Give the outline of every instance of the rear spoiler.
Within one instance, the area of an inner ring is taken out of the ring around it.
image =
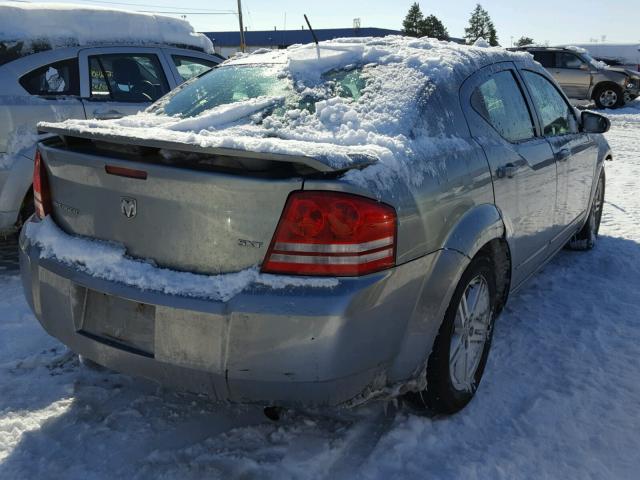
[[[105,142],[122,145],[163,149],[184,152],[237,157],[248,159],[259,159],[304,165],[319,172],[330,173],[342,172],[354,169],[362,169],[377,162],[377,158],[373,156],[364,154],[348,154],[351,164],[334,166],[328,159],[309,156],[259,152],[219,147],[204,147],[199,145],[156,139],[143,139],[129,136],[109,134],[98,132],[81,131],[71,128],[65,128],[44,124],[38,127],[38,132],[58,135],[66,143],[66,137]]]

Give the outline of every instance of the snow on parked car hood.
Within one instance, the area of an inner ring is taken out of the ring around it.
[[[185,20],[152,14],[126,11],[74,4],[54,3],[0,3],[0,42],[6,46],[19,45],[26,54],[33,49],[42,49],[43,44],[50,48],[101,43],[152,44],[168,44],[190,46],[213,54],[213,45],[207,37],[194,31],[193,27]]]
[[[431,152],[472,148],[455,126],[455,113],[460,83],[472,72],[495,61],[530,60],[530,55],[497,48],[470,47],[429,39],[390,36],[383,38],[364,38],[342,39],[306,45],[297,45],[281,51],[269,51],[235,57],[207,74],[178,88],[144,112],[117,120],[71,120],[56,124],[39,124],[43,128],[50,126],[93,135],[133,137],[138,141],[159,139],[197,145],[206,148],[228,148],[255,152],[303,155],[322,159],[336,169],[349,168],[354,155],[366,155],[377,158],[378,164],[367,169],[370,176],[383,177],[390,171],[398,172],[410,183],[421,182],[424,173],[436,173],[438,167],[425,162],[410,162],[418,155],[427,156]],[[424,167],[422,173],[413,168],[419,163]],[[428,104],[431,97],[438,97],[439,101]]]

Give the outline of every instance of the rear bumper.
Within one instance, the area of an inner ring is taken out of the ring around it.
[[[293,287],[277,290],[262,286],[250,287],[226,302],[187,298],[146,291],[93,277],[53,260],[40,258],[40,248],[31,244],[23,232],[20,239],[20,262],[25,295],[42,326],[74,351],[104,366],[136,376],[142,376],[176,388],[208,394],[216,399],[257,403],[336,405],[353,399],[369,389],[377,389],[390,382],[412,376],[417,363],[408,362],[398,371],[396,360],[401,349],[405,360],[408,353],[422,361],[427,358],[440,321],[434,318],[420,328],[421,333],[428,332],[426,341],[412,348],[421,350],[406,353],[408,328],[423,288],[430,288],[424,277],[438,257],[436,253],[384,272],[363,277],[342,279],[335,288]],[[146,354],[83,333],[87,320],[87,298],[91,291],[137,303],[142,309],[152,308],[153,331],[150,352]],[[437,282],[428,296],[438,298],[437,290],[444,282]]]

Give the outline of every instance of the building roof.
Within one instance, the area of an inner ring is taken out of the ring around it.
[[[248,46],[257,46],[288,45],[309,43],[313,41],[313,37],[308,29],[302,29],[298,30],[283,30],[245,31],[245,41]],[[344,37],[380,37],[390,35],[402,35],[401,31],[397,30],[367,27],[355,29],[351,28],[319,29],[313,29],[319,41],[329,40]],[[228,31],[226,32],[202,32],[218,47],[240,46],[239,31]]]

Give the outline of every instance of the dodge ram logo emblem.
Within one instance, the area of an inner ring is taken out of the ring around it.
[[[122,197],[121,200],[121,211],[123,215],[130,219],[136,216],[137,212],[137,203],[134,198]]]

